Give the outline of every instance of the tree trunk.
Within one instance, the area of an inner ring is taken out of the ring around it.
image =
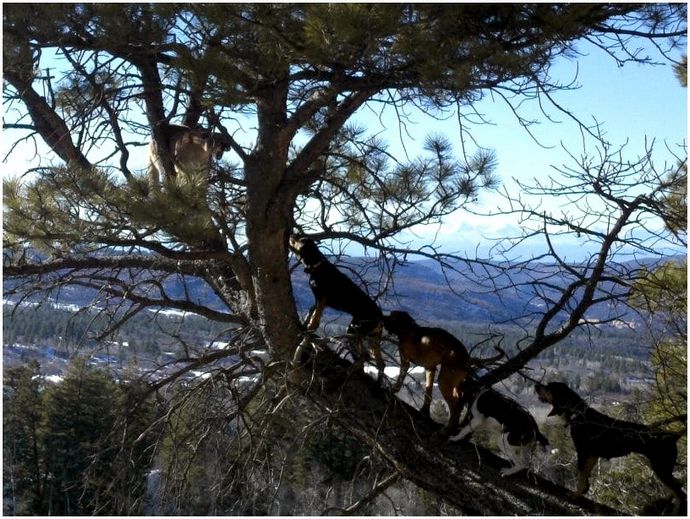
[[[274,358],[285,359],[290,358],[298,342],[300,330],[288,265],[288,240],[292,225],[292,213],[294,197],[291,193],[281,192],[278,188],[285,166],[285,160],[276,160],[272,153],[268,156],[254,159],[245,166],[247,182],[247,230],[249,259],[260,329],[264,338]]]
[[[535,475],[522,473],[503,478],[499,469],[509,466],[508,462],[482,448],[467,442],[440,441],[434,436],[441,426],[426,418],[419,412],[396,398],[387,388],[382,388],[371,378],[359,372],[348,373],[350,365],[328,349],[314,355],[299,377],[294,374],[290,377],[314,404],[326,412],[344,428],[380,453],[402,477],[427,490],[431,491],[468,515],[620,515],[618,511],[585,499],[574,499],[569,491]]]

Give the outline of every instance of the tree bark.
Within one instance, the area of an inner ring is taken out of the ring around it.
[[[253,228],[249,241],[249,254],[256,305],[261,332],[274,358],[283,359],[290,358],[299,338],[299,321],[295,306],[287,261],[288,254],[287,249],[288,230],[285,228],[268,230]]]
[[[509,466],[508,462],[486,450],[468,442],[451,442],[438,440],[435,434],[441,427],[410,406],[400,401],[386,388],[382,388],[371,378],[359,372],[349,373],[351,365],[329,350],[323,350],[313,356],[309,363],[288,378],[307,394],[307,398],[348,431],[377,451],[404,478],[442,498],[468,515],[621,515],[618,511],[583,498],[575,500],[569,491],[533,474],[522,473],[503,478],[499,469]]]
[[[278,190],[286,162],[272,151],[256,154],[245,163],[245,176],[247,180],[247,231],[249,260],[259,324],[263,337],[275,359],[289,359],[297,345],[300,331],[288,264],[288,241],[292,223],[292,210],[295,196],[290,193]]]

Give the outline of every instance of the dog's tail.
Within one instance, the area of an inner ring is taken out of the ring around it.
[[[485,358],[469,358],[469,365],[474,368],[479,369],[483,368],[487,366],[495,363],[500,359],[506,356],[505,351],[498,347],[494,347],[499,353],[493,357]]]
[[[680,414],[682,415],[674,416],[660,420],[649,425],[650,428],[657,429],[661,427],[675,422],[679,422],[687,426],[687,414]],[[683,432],[677,433],[680,437],[685,433],[685,429]]]

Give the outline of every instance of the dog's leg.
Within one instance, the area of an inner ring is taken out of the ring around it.
[[[348,339],[350,347],[350,351],[353,357],[353,366],[359,369],[363,369],[366,361],[368,357],[368,352],[364,348],[364,338],[360,335],[356,333],[351,333],[353,334],[348,334]]]
[[[472,433],[472,428],[468,425],[464,427],[460,431],[457,435],[449,437],[449,441],[459,441],[464,439]]]
[[[435,367],[431,368],[425,368],[425,391],[423,404],[420,410],[425,416],[430,417],[430,407],[432,400],[433,386],[433,382],[435,377],[436,369]]]
[[[304,362],[304,358],[307,348],[311,346],[310,340],[308,335],[305,335],[296,349],[291,362],[292,367],[297,367],[301,366]]]
[[[410,360],[401,353],[400,354],[400,370],[396,381],[392,389],[394,393],[398,392],[402,386],[410,365]]]
[[[509,468],[502,469],[500,474],[504,477],[518,473],[529,466],[529,459],[531,451],[534,446],[533,442],[527,445],[511,445],[509,441],[509,433],[503,433],[500,443],[501,450],[511,463],[513,466]]]
[[[502,477],[506,477],[517,473],[527,468],[528,464],[524,459],[524,455],[520,453],[519,454],[515,448],[516,452],[512,452],[512,458],[510,457],[511,455],[506,453],[506,456],[509,457],[509,461],[513,464],[513,467],[507,468],[502,469],[500,473]]]
[[[458,441],[462,440],[471,434],[473,431],[483,427],[486,421],[484,417],[479,415],[475,416],[473,415],[471,419],[467,425],[461,429],[461,431],[456,435],[449,438],[449,441]]]
[[[677,457],[677,438],[668,438],[662,442],[651,452],[645,454],[649,461],[652,469],[663,484],[674,494],[673,505],[671,515],[686,515],[687,511],[687,497],[683,489],[682,482],[677,479],[673,476],[673,471]]]
[[[660,480],[675,496],[681,502],[687,498],[682,487],[682,483],[673,476],[673,470],[677,454],[677,449],[674,442],[672,449],[664,450],[660,450],[648,457],[652,469]]]
[[[310,310],[304,325],[307,331],[312,331],[317,329],[320,323],[321,318],[326,306],[325,300],[321,299],[322,300],[317,300],[315,304]]]
[[[380,322],[376,329],[370,334],[368,338],[369,350],[371,354],[374,357],[378,372],[377,381],[380,385],[384,375],[385,365],[381,352],[381,339],[383,326]]]
[[[575,497],[582,497],[589,489],[589,478],[593,469],[596,465],[598,458],[594,456],[584,456],[578,453],[578,459],[577,464],[579,473],[578,478],[577,489],[575,493]]]
[[[450,416],[447,425],[439,432],[440,436],[447,436],[453,433],[460,421],[461,407],[460,403],[462,394],[460,388],[461,383],[464,381],[464,377],[460,376],[457,370],[452,369],[448,370],[446,366],[442,365],[439,375],[439,388],[444,399],[448,405]]]
[[[302,326],[304,330],[309,330],[309,324],[311,323],[312,317],[312,316],[316,310],[316,302],[309,310]]]

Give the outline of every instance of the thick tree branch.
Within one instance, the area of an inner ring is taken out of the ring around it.
[[[333,138],[342,127],[347,119],[374,94],[374,90],[365,89],[351,94],[343,101],[339,105],[335,111],[331,114],[324,127],[317,132],[297,155],[286,169],[285,182],[288,186],[296,185],[299,192],[303,190],[319,177],[322,171],[307,170],[326,149]]]
[[[243,317],[230,313],[218,311],[204,305],[194,303],[188,299],[174,299],[168,296],[159,283],[159,297],[148,297],[137,292],[137,287],[122,282],[116,277],[103,278],[97,275],[87,273],[83,278],[67,278],[60,286],[79,286],[107,294],[116,299],[130,302],[142,308],[154,308],[169,309],[204,317],[212,321],[244,325],[248,323]]]
[[[206,280],[222,301],[227,299],[227,288],[235,293],[241,290],[242,282],[233,274],[230,278],[227,271],[223,271],[224,279],[222,286],[218,286],[219,270],[209,267],[208,261],[184,261],[162,258],[158,256],[105,256],[59,259],[40,263],[6,264],[2,269],[7,280],[33,279],[34,290],[48,290],[52,287],[72,285],[87,287],[97,291],[107,293],[113,298],[127,300],[143,307],[167,307],[204,316],[213,321],[239,323],[246,324],[246,319],[238,315],[220,311],[193,302],[189,299],[180,300],[167,297],[161,287],[161,297],[155,298],[137,291],[137,282],[121,278],[115,273],[125,269],[133,269],[155,273],[180,274]],[[21,291],[28,290],[23,283],[16,287]],[[102,272],[114,273],[103,279]],[[7,293],[13,293],[14,289],[6,288]]]
[[[149,269],[153,271],[180,272],[184,267],[184,263],[155,256],[145,256],[128,255],[124,256],[109,256],[66,258],[37,263],[14,264],[6,262],[3,268],[5,278],[11,278],[44,275],[67,270],[77,271],[99,269],[123,269],[130,268]]]
[[[28,82],[24,81],[20,75],[11,70],[5,70],[5,78],[17,91],[33,121],[33,127],[51,148],[65,163],[83,168],[90,169],[92,165],[79,149],[75,146],[71,138],[69,130],[64,122],[47,103],[46,99],[37,93]]]
[[[374,380],[363,374],[351,372],[350,365],[326,349],[316,354],[311,368],[300,368],[307,371],[293,373],[290,377],[293,381],[303,380],[307,388],[307,397],[344,428],[375,450],[391,465],[400,476],[429,491],[469,515],[617,515],[617,511],[585,499],[574,499],[569,491],[537,476],[521,474],[504,478],[500,476],[500,469],[508,463],[482,448],[465,442],[439,444],[434,435],[440,427],[378,386]]]

